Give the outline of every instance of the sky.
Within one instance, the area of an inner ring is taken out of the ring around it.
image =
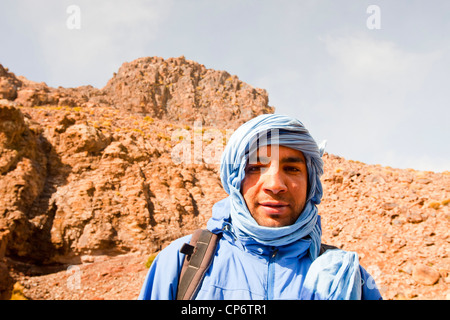
[[[349,159],[396,168],[436,171],[450,171],[450,18],[450,1],[444,0],[369,0],[153,0],[104,1],[70,0],[13,1],[2,0],[0,4],[0,63],[14,73],[51,86],[75,87],[88,84],[101,89],[124,62],[147,56],[168,58],[182,56],[216,70],[224,70],[253,86],[267,90],[270,105],[275,107],[275,112],[296,117],[304,123],[318,143],[327,139],[327,152]]]

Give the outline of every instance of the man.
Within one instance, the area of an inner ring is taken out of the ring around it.
[[[223,186],[229,196],[214,205],[212,215],[206,228],[220,237],[212,262],[194,295],[196,299],[382,299],[369,274],[361,267],[356,253],[333,248],[321,254],[321,225],[317,207],[322,197],[322,186],[319,178],[323,173],[323,162],[321,158],[323,152],[300,121],[283,115],[260,115],[244,124],[233,133],[222,155],[220,175]],[[175,241],[159,253],[149,271],[138,299],[176,299],[178,281],[185,255],[179,251],[182,245],[190,241],[191,236],[186,236]]]

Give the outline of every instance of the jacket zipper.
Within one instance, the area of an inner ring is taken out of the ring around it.
[[[265,297],[269,300],[274,300],[275,270],[274,262],[275,260],[278,252],[278,248],[272,246],[272,250],[269,257],[268,264],[268,268],[267,291],[267,297]],[[239,245],[243,251],[245,249],[244,248],[233,231],[232,228],[231,224],[227,223],[223,226],[222,230],[224,233],[228,233],[233,239],[235,244]]]
[[[233,231],[232,227],[230,223],[225,223],[225,224],[222,229],[223,232],[231,236],[232,239],[234,244],[238,246],[241,250],[245,250],[244,247],[237,237]]]
[[[274,295],[275,275],[275,268],[274,263],[278,250],[277,248],[273,248],[273,250],[269,258],[268,267],[268,279],[267,298],[268,300],[272,300],[274,299]]]
[[[231,224],[229,223],[225,223],[222,229],[223,232],[228,233],[232,237],[234,241],[237,241],[237,237],[236,236],[232,230]]]

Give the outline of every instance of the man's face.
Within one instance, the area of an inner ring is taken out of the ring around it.
[[[245,170],[245,177],[242,182],[241,192],[246,202],[248,208],[253,217],[259,225],[270,227],[278,227],[290,225],[294,223],[300,215],[306,203],[308,179],[307,168],[305,158],[302,152],[287,147],[275,145],[258,148],[256,161],[249,161]]]

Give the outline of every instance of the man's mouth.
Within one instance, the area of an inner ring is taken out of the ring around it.
[[[261,201],[263,202],[259,202],[259,204],[267,214],[281,214],[285,212],[289,206],[289,204],[285,202],[281,201]]]
[[[262,201],[258,203],[264,206],[279,207],[288,206],[289,204],[285,202],[281,201]]]

